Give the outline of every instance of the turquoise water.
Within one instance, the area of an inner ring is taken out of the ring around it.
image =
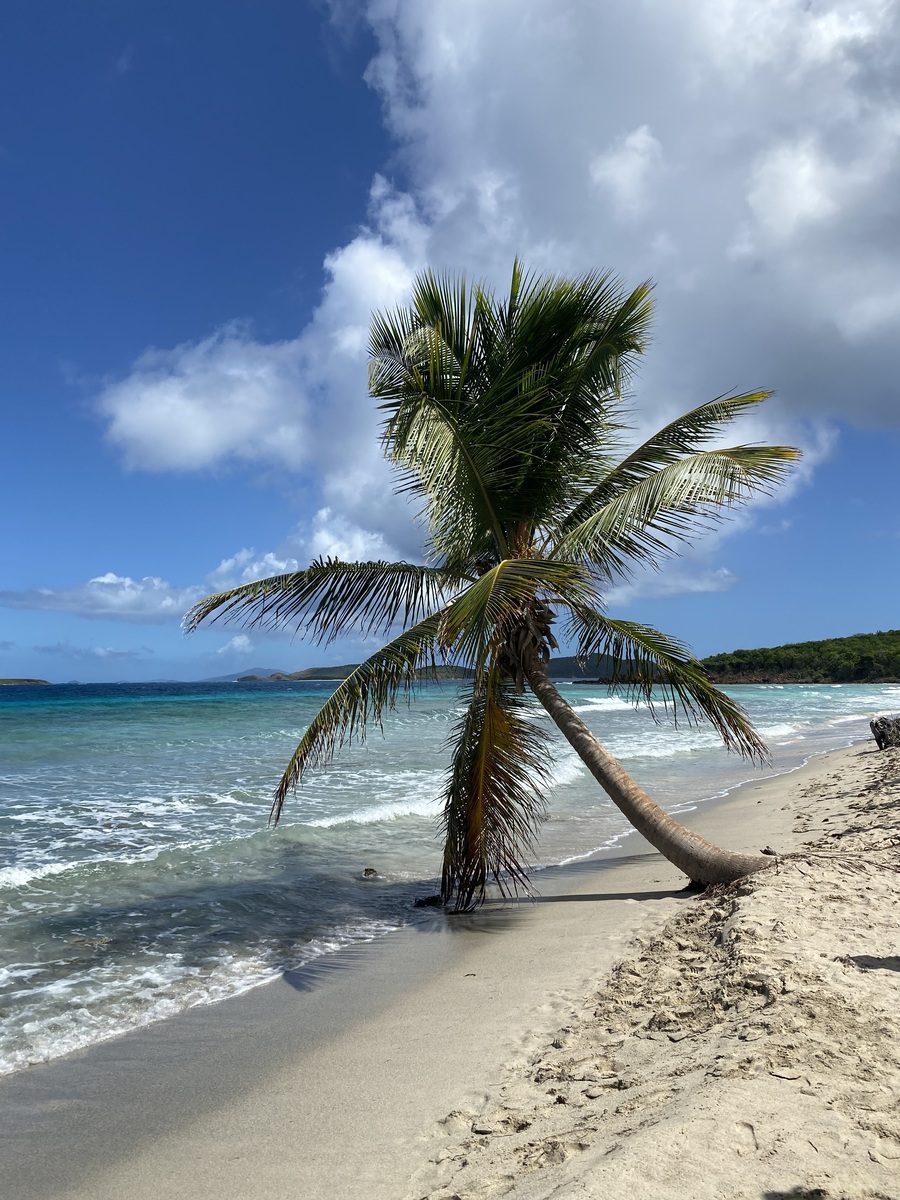
[[[15,1070],[199,1004],[226,997],[351,943],[370,940],[417,918],[414,897],[433,892],[439,867],[438,800],[447,761],[446,741],[460,705],[453,686],[430,686],[386,721],[384,732],[342,754],[331,770],[311,776],[274,831],[265,826],[273,786],[305,726],[333,685],[294,682],[269,684],[146,684],[0,688],[0,1018],[0,1072]],[[651,793],[677,813],[761,773],[722,750],[712,731],[654,722],[648,711],[598,688],[564,685],[562,689],[581,716]],[[811,755],[867,736],[871,714],[900,708],[900,685],[733,688],[773,751],[773,772],[794,769]],[[628,829],[566,745],[556,741],[555,784],[536,866],[569,861],[615,846]]]

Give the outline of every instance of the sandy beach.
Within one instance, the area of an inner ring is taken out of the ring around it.
[[[368,1197],[372,1200],[473,1200],[477,1197],[742,1198],[820,1197],[826,1200],[900,1197],[900,959],[897,898],[900,833],[900,751],[878,752],[871,742],[818,758],[795,773],[751,784],[686,816],[686,823],[732,849],[755,850],[768,845],[786,857],[765,875],[700,898],[682,892],[683,878],[633,835],[619,857],[539,873],[535,901],[491,905],[472,917],[435,919],[210,1008],[202,1008],[0,1082],[0,1194],[7,1200],[74,1200]]]

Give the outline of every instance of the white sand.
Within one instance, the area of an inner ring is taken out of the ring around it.
[[[867,747],[833,757],[795,784],[789,805],[797,833],[818,835],[807,852],[768,873],[699,901],[634,948],[605,981],[569,1010],[554,1037],[543,1039],[503,1081],[493,1101],[476,1114],[460,1114],[408,1194],[431,1200],[509,1195],[526,1200],[577,1197],[668,1200],[898,1197],[900,1186],[900,750],[881,754]]]
[[[900,751],[878,752],[866,745],[817,760],[803,771],[742,789],[726,801],[687,815],[693,828],[731,848],[792,850],[824,830],[841,834],[826,841],[845,858],[806,856],[711,901],[678,894],[684,879],[634,837],[629,859],[539,875],[543,899],[409,931],[323,969],[177,1019],[0,1084],[0,1193],[4,1200],[263,1200],[523,1197],[671,1198],[900,1197],[900,1047],[896,864],[900,810]]]

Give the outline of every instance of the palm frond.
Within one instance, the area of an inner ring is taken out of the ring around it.
[[[495,541],[494,550],[501,555],[506,552],[505,534],[492,500],[492,464],[489,444],[473,436],[470,375],[480,333],[477,308],[464,279],[441,278],[428,271],[416,281],[411,308],[374,315],[371,328],[369,390],[386,416],[382,438],[387,456],[400,470],[401,482],[398,490],[424,495],[433,539],[442,553],[462,541],[456,527],[481,530]]]
[[[276,789],[269,822],[278,824],[287,795],[297,787],[306,769],[328,765],[340,748],[355,741],[364,742],[369,724],[381,725],[385,709],[394,708],[398,694],[415,686],[421,674],[436,666],[436,644],[441,615],[432,614],[388,643],[354,670],[325,702],[304,733]]]
[[[594,488],[574,506],[560,526],[560,534],[573,529],[619,494],[663,467],[708,448],[705,444],[726,425],[772,396],[772,391],[757,391],[739,394],[719,396],[676,418],[625,457],[621,462],[606,472]]]
[[[632,562],[656,566],[695,533],[725,519],[728,511],[754,494],[769,494],[784,477],[800,453],[791,447],[752,445],[705,451],[669,463],[619,492],[575,526],[567,528],[556,544],[546,550],[549,555],[593,564],[605,576],[626,575]]]
[[[648,284],[627,293],[611,274],[590,273],[574,280],[526,276],[516,263],[508,302],[500,303],[481,285],[469,289],[464,280],[441,280],[428,273],[417,282],[411,307],[394,314],[379,314],[372,323],[370,389],[386,414],[383,437],[387,454],[401,471],[402,489],[422,494],[436,552],[451,556],[462,539],[477,530],[492,540],[497,557],[507,556],[523,526],[533,528],[571,509],[573,489],[579,494],[596,481],[595,459],[606,450],[611,408],[620,402],[622,387],[646,341],[651,309]]]
[[[593,609],[572,609],[566,634],[578,643],[578,658],[588,659],[597,654],[608,655],[611,661],[611,687],[624,684],[634,696],[643,698],[652,713],[658,708],[671,709],[676,722],[680,715],[695,725],[705,720],[713,726],[727,748],[760,763],[769,761],[768,750],[740,705],[718,689],[710,682],[699,662],[682,642],[651,627],[633,622],[611,619]]]
[[[349,563],[332,558],[315,560],[306,570],[259,580],[207,597],[194,605],[184,618],[185,631],[194,632],[204,620],[237,622],[244,627],[299,629],[314,642],[326,644],[339,636],[354,633],[369,636],[387,634],[399,620],[406,626],[443,605],[465,581],[459,572],[403,562],[376,561]]]
[[[502,679],[495,662],[470,689],[467,710],[452,734],[453,757],[444,797],[443,830],[446,837],[442,876],[442,899],[459,911],[469,910],[483,900],[487,880],[494,879],[503,895],[527,886],[528,858],[533,852],[535,838],[546,810],[545,789],[548,783],[546,736],[538,725],[527,719],[527,705],[507,680]]]
[[[498,650],[510,628],[518,622],[536,599],[573,605],[589,605],[597,600],[590,573],[581,565],[566,562],[525,559],[507,559],[483,573],[480,578],[460,592],[443,610],[438,641],[441,649],[470,666],[480,675],[487,667],[488,661]]]

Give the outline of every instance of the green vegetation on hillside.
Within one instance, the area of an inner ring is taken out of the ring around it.
[[[45,685],[50,686],[49,681],[41,679],[23,678],[0,678],[0,686],[15,685]]]
[[[709,677],[718,683],[795,683],[900,682],[900,629],[881,632],[749,650],[740,649],[730,653],[715,655],[701,661]]]

